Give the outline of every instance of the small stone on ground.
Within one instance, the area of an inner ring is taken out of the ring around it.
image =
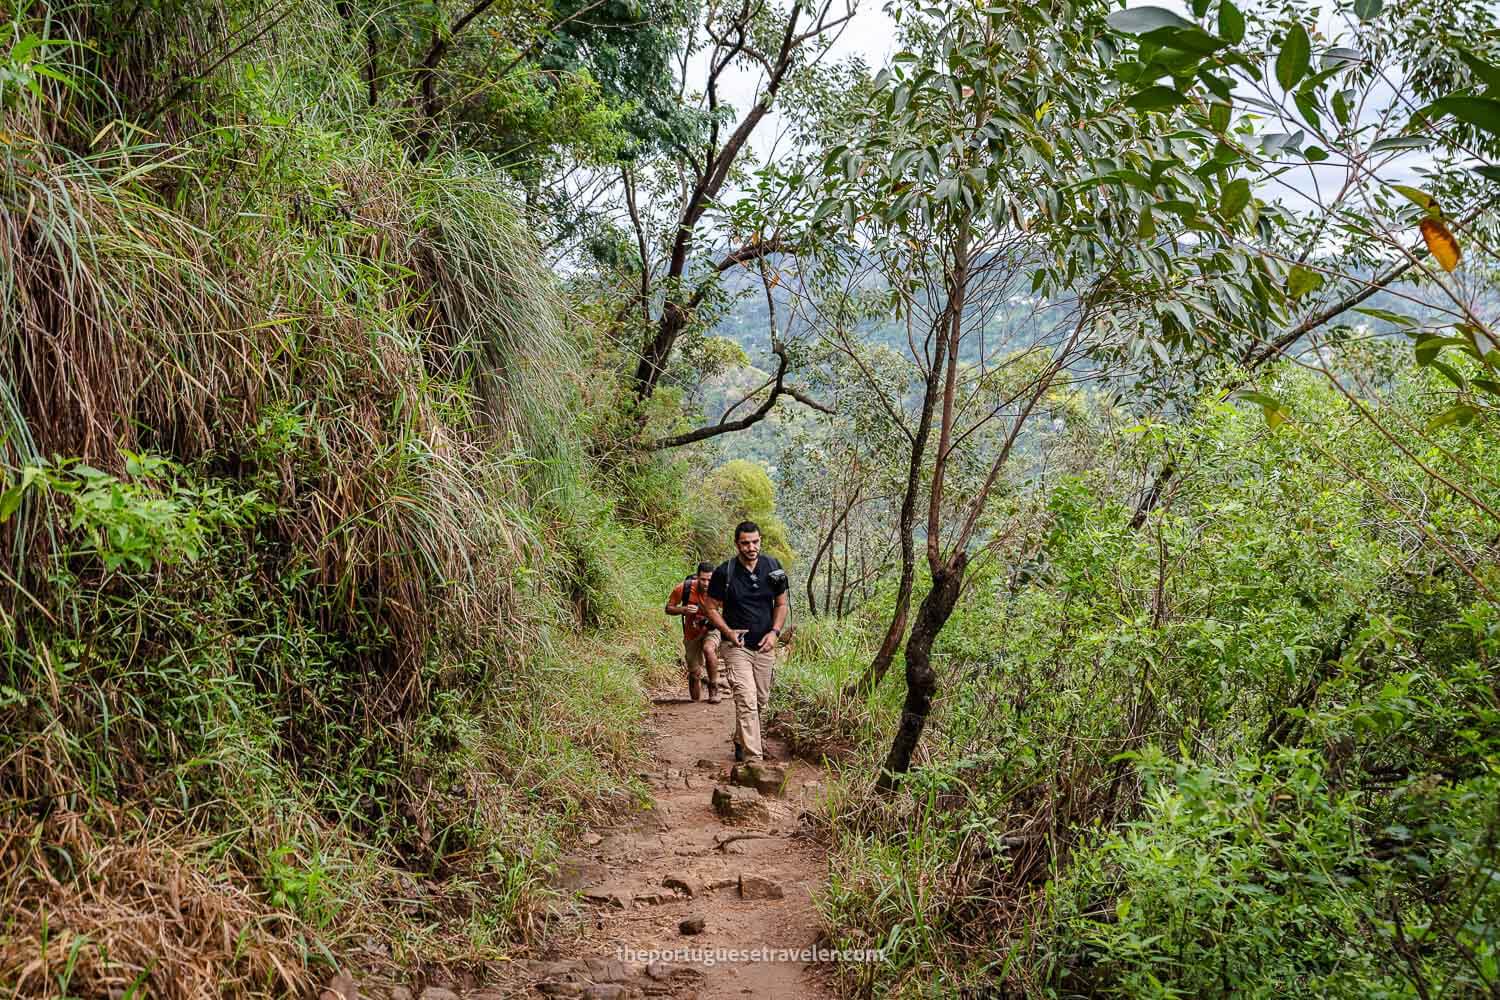
[[[739,892],[742,899],[779,899],[784,898],[784,891],[780,885],[768,879],[758,876],[742,874],[739,880]]]

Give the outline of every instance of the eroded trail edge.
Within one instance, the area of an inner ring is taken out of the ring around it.
[[[605,998],[664,997],[710,999],[748,996],[792,1000],[832,997],[828,965],[817,960],[828,946],[812,898],[826,876],[826,850],[807,834],[801,816],[823,796],[824,772],[802,761],[791,760],[782,740],[767,739],[768,769],[735,772],[738,781],[758,783],[761,789],[731,784],[733,706],[727,697],[719,705],[665,698],[655,702],[652,718],[655,764],[649,776],[655,804],[614,828],[597,832],[560,866],[559,888],[574,893],[571,940],[526,967],[531,995]]]

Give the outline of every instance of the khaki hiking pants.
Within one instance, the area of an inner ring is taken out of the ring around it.
[[[694,639],[684,638],[686,670],[690,697],[695,701],[700,700],[702,677],[706,670],[708,681],[708,696],[712,698],[717,696],[719,673],[718,659],[711,659],[705,643],[718,641],[718,632],[709,632],[705,636]]]
[[[735,739],[743,747],[746,760],[763,759],[762,718],[768,705],[775,657],[774,652],[763,653],[736,645],[726,640],[719,647],[720,661],[729,681],[736,714]]]

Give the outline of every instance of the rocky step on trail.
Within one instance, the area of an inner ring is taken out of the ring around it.
[[[827,942],[811,899],[826,873],[826,851],[801,832],[800,816],[822,795],[822,771],[790,758],[783,743],[767,739],[768,761],[734,766],[731,741],[733,707],[729,698],[716,705],[664,698],[654,703],[654,747],[653,804],[612,829],[585,834],[577,851],[563,860],[554,886],[565,895],[548,935],[547,950],[535,959],[511,963],[501,980],[473,990],[433,985],[420,990],[360,983],[340,973],[322,992],[320,1000],[503,1000],[522,997],[600,1000],[767,998],[771,1000],[822,1000],[835,996],[828,984],[830,968],[809,960]]]
[[[768,762],[733,766],[730,738],[734,708],[727,697],[717,705],[663,699],[655,707],[654,805],[586,846],[561,864],[557,887],[576,893],[580,901],[572,926],[557,929],[553,955],[522,970],[526,995],[568,997],[667,997],[702,1000],[753,997],[774,1000],[820,1000],[832,997],[827,967],[808,961],[808,953],[827,944],[811,897],[826,876],[826,852],[800,832],[799,816],[822,796],[822,771],[790,757],[781,741],[767,739]]]

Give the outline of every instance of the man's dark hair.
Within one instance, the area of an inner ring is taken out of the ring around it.
[[[715,568],[714,565],[706,561],[700,561],[697,565],[696,573],[700,574],[713,572]]]
[[[733,539],[737,542],[741,535],[749,533],[760,533],[759,527],[752,521],[747,520],[741,522],[736,526]]]

